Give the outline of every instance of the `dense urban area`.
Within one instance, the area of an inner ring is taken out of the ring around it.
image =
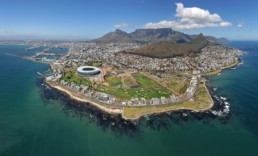
[[[125,50],[132,49],[136,49],[145,45],[133,43],[120,43],[98,44],[94,42],[85,42],[81,41],[75,42],[28,41],[20,44],[30,45],[28,51],[42,47],[44,49],[31,56],[24,56],[23,58],[35,61],[50,64],[51,74],[43,74],[47,82],[54,86],[58,86],[75,96],[86,99],[90,102],[107,107],[114,106],[124,108],[144,108],[154,106],[170,106],[174,104],[190,103],[195,106],[190,108],[199,110],[210,108],[213,102],[205,85],[205,78],[203,76],[226,67],[232,67],[238,63],[238,58],[243,52],[237,49],[230,48],[220,44],[210,44],[201,49],[201,51],[193,56],[179,56],[171,58],[154,58],[122,52]],[[81,76],[76,69],[81,66],[85,65],[99,68],[101,72],[95,75]],[[49,52],[53,48],[67,48],[69,53],[61,54],[57,54]],[[184,109],[183,105],[178,107]]]

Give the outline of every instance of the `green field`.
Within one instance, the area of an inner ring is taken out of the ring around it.
[[[143,97],[147,99],[150,99],[154,97],[160,98],[161,97],[169,97],[171,94],[171,92],[166,89],[155,82],[155,81],[148,78],[138,73],[134,73],[136,74],[132,74],[132,75],[136,80],[139,85],[139,87],[137,88],[118,88],[114,87],[114,84],[120,84],[121,81],[117,81],[118,79],[113,77],[109,78],[112,79],[107,81],[109,83],[111,83],[110,86],[98,85],[96,89],[99,91],[107,93],[115,96],[118,98],[125,99],[129,99],[133,97],[137,97],[138,98]]]
[[[132,119],[137,118],[143,115],[161,112],[163,112],[175,110],[182,109],[199,110],[209,108],[210,104],[212,103],[212,99],[210,99],[209,94],[205,88],[205,84],[200,84],[199,87],[199,89],[196,94],[194,98],[195,101],[194,102],[188,101],[175,104],[168,105],[147,107],[139,108],[124,108],[124,111],[123,116],[126,118]]]
[[[132,75],[136,80],[139,85],[148,93],[149,97],[160,97],[164,96],[165,97],[169,97],[171,95],[171,91],[170,91],[163,87],[153,80],[144,76],[143,75],[139,73],[134,73],[136,74],[132,74]]]
[[[195,99],[196,103],[201,104],[210,103],[211,101],[209,94],[205,87],[205,84],[199,84],[199,87],[197,93],[196,91]]]
[[[115,76],[109,76],[104,79],[108,82],[108,84],[111,86],[115,86],[113,87],[117,86],[122,85],[121,79],[119,77]]]
[[[132,78],[127,76],[128,77],[124,77],[123,80],[123,84],[129,87],[134,85],[138,85]]]
[[[69,83],[73,82],[78,85],[82,85],[87,86],[91,84],[91,81],[90,80],[86,78],[82,78],[76,75],[75,72],[71,71],[67,71],[66,73],[65,71],[64,77],[61,79]]]
[[[173,79],[168,79],[169,85],[169,87],[173,89],[173,90],[179,94],[181,94],[185,93],[186,90],[188,86],[188,82],[186,80],[175,78],[171,78]]]

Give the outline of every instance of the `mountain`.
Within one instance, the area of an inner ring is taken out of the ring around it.
[[[119,43],[117,42],[126,43],[130,43],[135,41],[131,38],[131,36],[125,32],[118,29],[117,29],[113,32],[111,32],[107,34],[100,38],[93,40],[95,42],[104,44],[111,43]]]
[[[213,36],[204,36],[211,42],[212,42],[220,44],[228,44],[230,41],[225,38],[217,38]],[[199,35],[189,35],[189,37],[193,39],[197,37]]]
[[[223,44],[228,44],[230,41],[228,39],[224,38],[218,38],[211,36],[206,36],[207,39],[216,43]]]
[[[111,32],[97,39],[93,40],[94,42],[101,43],[141,43],[143,44],[154,43],[162,41],[167,41],[181,44],[190,42],[197,37],[199,36],[197,35],[188,35],[178,31],[174,31],[173,29],[169,28],[162,28],[158,29],[137,29],[133,32],[131,33],[127,33],[121,30],[117,29],[113,32]],[[225,44],[229,42],[227,39],[223,38],[216,38],[212,36],[204,36],[211,42],[213,42],[221,44]]]
[[[182,42],[187,42],[191,41],[191,38],[187,35],[183,33],[176,31],[175,31],[170,28],[162,28],[158,29],[138,29],[131,33],[129,35],[137,41],[139,42],[148,43],[152,43],[160,41],[171,41],[178,42],[179,40],[180,44]]]
[[[94,42],[101,43],[142,43],[144,44],[149,43],[153,43],[161,41],[169,41],[179,43],[184,43],[188,42],[192,40],[192,38],[185,34],[177,31],[175,31],[170,28],[162,28],[158,29],[137,29],[133,32],[131,33],[127,33],[118,29],[117,29],[113,32],[111,32],[97,39],[93,40]]]
[[[121,52],[124,53],[128,53],[150,57],[159,58],[166,58],[178,56],[189,55],[189,56],[194,55],[199,52],[200,52],[201,49],[206,46],[209,42],[206,37],[203,36],[203,34],[200,34],[191,41],[187,43],[183,43],[181,44],[169,41],[162,41],[158,42],[148,45],[141,47],[137,49],[132,49],[125,51]]]

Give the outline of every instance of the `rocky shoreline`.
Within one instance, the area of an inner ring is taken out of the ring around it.
[[[218,120],[223,123],[227,123],[230,118],[230,112],[224,113],[226,114],[220,115],[213,112],[224,112],[226,105],[226,100],[219,98],[216,94],[216,90],[207,85],[207,89],[208,89],[214,102],[213,107],[209,110],[203,112],[199,112],[188,110],[178,110],[167,112],[157,114],[147,115],[139,119],[133,121],[129,121],[122,118],[121,114],[111,114],[103,111],[93,106],[89,103],[81,102],[70,98],[67,94],[63,93],[56,89],[51,87],[47,84],[46,84],[42,78],[39,78],[37,83],[42,93],[42,98],[49,101],[57,100],[61,102],[63,109],[64,113],[68,116],[72,114],[77,117],[83,119],[87,118],[88,121],[92,122],[96,122],[98,126],[103,127],[101,128],[106,129],[110,127],[113,131],[117,131],[124,134],[132,135],[136,132],[140,132],[140,125],[144,124],[144,125],[153,129],[158,129],[164,127],[171,126],[171,123],[182,124],[186,121],[191,120],[201,120],[205,122],[209,122],[211,120]]]
[[[85,97],[82,97],[78,94],[63,87],[62,86],[53,84],[45,80],[44,79],[44,83],[48,85],[50,87],[56,90],[65,94],[72,100],[78,101],[79,102],[91,104],[92,106],[97,108],[101,110],[100,111],[111,114],[112,115],[121,115],[122,118],[128,121],[131,120],[131,121],[138,120],[143,117],[147,116],[160,114],[169,112],[174,111],[178,111],[183,110],[197,112],[204,112],[209,110],[213,107],[214,103],[213,99],[212,99],[208,89],[207,88],[205,84],[205,87],[209,96],[211,100],[211,102],[208,107],[197,109],[185,107],[182,107],[167,109],[158,110],[154,111],[146,112],[142,114],[138,115],[134,117],[128,117],[125,115],[124,108],[122,107],[110,106],[106,106],[101,104],[96,101],[94,101]]]

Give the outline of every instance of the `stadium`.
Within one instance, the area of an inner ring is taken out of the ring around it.
[[[84,77],[97,76],[101,73],[101,70],[99,68],[91,66],[81,66],[77,68],[77,75],[80,76]]]

